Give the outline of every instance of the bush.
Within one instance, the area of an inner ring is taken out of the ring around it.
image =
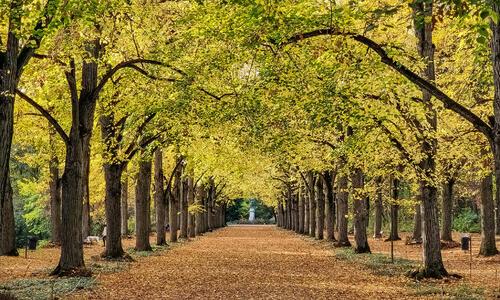
[[[480,232],[480,220],[479,215],[475,213],[472,209],[466,208],[461,210],[459,214],[454,218],[453,223],[453,230],[460,232],[468,232],[475,233]]]

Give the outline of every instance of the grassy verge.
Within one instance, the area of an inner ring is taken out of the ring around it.
[[[131,248],[127,249],[127,253],[128,253],[133,257],[146,257],[150,256],[161,255],[162,252],[170,248],[169,247],[168,245],[162,246],[152,245],[152,251],[137,251],[133,248]]]
[[[26,299],[42,300],[49,299],[55,299],[66,295],[81,289],[88,289],[93,287],[95,283],[95,279],[91,277],[64,277],[62,278],[40,279],[35,278],[25,279],[20,279],[5,283],[0,285],[0,298],[5,299],[2,297],[12,297],[9,299],[17,299],[21,300]]]
[[[375,275],[392,277],[397,276],[406,276],[411,271],[418,268],[418,263],[414,261],[405,259],[395,258],[393,263],[389,257],[380,253],[368,254],[356,254],[352,248],[339,248],[335,250],[335,257],[340,260],[361,265]],[[485,291],[481,288],[475,288],[464,282],[424,281],[419,282],[410,281],[407,286],[411,290],[413,295],[417,297],[439,296],[444,299],[469,299],[473,300],[480,299],[485,299]]]

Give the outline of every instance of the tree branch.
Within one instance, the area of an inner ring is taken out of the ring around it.
[[[67,134],[66,134],[64,130],[57,121],[51,114],[35,101],[27,95],[22,92],[18,89],[16,89],[16,94],[18,95],[24,100],[41,113],[41,115],[45,117],[48,120],[65,143],[66,144],[70,143],[69,142],[69,138]]]
[[[330,35],[347,37],[365,45],[372,50],[381,58],[381,62],[387,65],[405,77],[420,88],[424,89],[444,104],[445,108],[450,109],[472,124],[479,132],[483,133],[490,142],[493,143],[493,130],[489,125],[478,116],[468,109],[451,98],[431,82],[423,78],[401,63],[390,57],[386,51],[380,44],[365,36],[348,32],[343,32],[333,28],[324,28],[294,35],[278,45],[282,46],[288,44],[295,43],[305,39],[321,36]]]

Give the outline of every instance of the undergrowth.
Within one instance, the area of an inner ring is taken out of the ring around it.
[[[15,299],[23,300],[24,299],[42,300],[49,299],[55,299],[79,290],[92,288],[95,283],[95,279],[91,277],[60,277],[62,278],[40,279],[36,278],[20,279],[0,284],[0,298],[4,295],[9,295]]]

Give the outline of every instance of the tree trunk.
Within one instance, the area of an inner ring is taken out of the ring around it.
[[[189,176],[187,180],[187,187],[188,191],[187,196],[188,204],[188,208],[194,205],[194,181],[192,176]],[[195,214],[191,212],[189,212],[188,219],[188,236],[192,238],[196,237],[195,224]]]
[[[180,233],[179,238],[187,239],[188,235],[188,204],[187,206],[188,200],[187,201],[188,188],[187,179],[183,179],[182,181],[181,196],[181,202],[180,200],[181,205],[180,212],[181,212],[180,219]]]
[[[138,174],[135,194],[136,210],[136,242],[135,251],[151,251],[152,249],[149,242],[150,226],[150,200],[151,178],[152,161],[149,159],[147,160],[141,160],[139,163],[139,170]]]
[[[166,245],[166,230],[165,221],[166,209],[164,193],[164,188],[163,161],[163,155],[161,149],[157,149],[154,154],[154,199],[156,218],[156,245]]]
[[[304,203],[304,230],[303,234],[308,235],[309,235],[310,225],[309,219],[310,219],[309,200],[309,189],[306,184],[304,191],[303,199]]]
[[[204,189],[203,185],[201,185],[196,187],[195,201],[197,206],[199,206],[196,213],[195,218],[195,227],[196,235],[198,236],[202,234],[203,232],[203,212],[201,211],[203,203],[202,201],[204,193]]]
[[[9,176],[7,179],[7,188],[6,190],[4,206],[2,206],[0,211],[2,212],[1,219],[2,222],[0,230],[1,238],[2,236],[0,247],[0,254],[8,256],[17,256],[18,252],[16,247],[15,234],[15,222],[14,217],[13,198],[13,193],[11,184]]]
[[[82,238],[84,239],[90,235],[90,209],[89,186],[90,164],[90,144],[86,154],[84,150],[83,171],[82,183],[83,195],[82,220]]]
[[[323,180],[319,174],[317,175],[316,184],[315,194],[316,200],[316,214],[317,218],[316,223],[316,233],[315,238],[321,240],[324,238],[324,234],[325,212],[325,203],[323,187]]]
[[[442,203],[442,224],[441,239],[444,241],[453,241],[452,234],[452,228],[453,206],[453,195],[454,179],[450,177],[443,186]]]
[[[338,229],[338,240],[337,245],[339,246],[346,247],[351,246],[350,242],[348,238],[348,196],[349,198],[348,189],[348,180],[347,176],[343,175],[339,178],[338,185],[338,195],[337,199],[338,203],[337,207],[338,221],[337,219]]]
[[[316,179],[311,171],[309,172],[308,173],[308,183],[310,188],[309,193],[309,214],[310,212],[309,219],[309,234],[312,238],[316,236],[316,226],[317,228],[316,221],[316,206],[315,191],[315,187]]]
[[[335,241],[334,231],[335,219],[335,203],[333,186],[334,182],[334,178],[333,171],[325,171],[323,174],[324,181],[323,182],[326,201],[325,205],[326,209],[326,225],[327,237],[326,237],[328,241]]]
[[[83,193],[82,188],[83,164],[82,145],[79,132],[79,124],[73,124],[70,136],[70,141],[66,147],[66,154],[65,167],[62,179],[62,200],[61,245],[61,254],[59,263],[53,273],[62,275],[71,273],[85,267],[83,258],[82,219],[82,207]]]
[[[496,215],[496,233],[500,235],[500,159],[500,24],[491,18],[490,25],[493,35],[490,43],[492,52],[493,69],[494,103],[493,107],[494,111],[493,138],[493,145],[491,146],[494,159],[494,171],[496,187],[496,208],[497,206]],[[496,1],[491,1],[492,9],[497,16],[500,15],[500,4]]]
[[[298,200],[298,232],[299,234],[303,234],[304,232],[304,188],[305,187],[301,186],[299,191]]]
[[[421,209],[421,205],[420,203],[416,205],[415,204],[414,224],[414,228],[413,232],[412,239],[414,242],[419,244],[422,243],[422,226]],[[421,199],[420,194],[418,197],[421,203]]]
[[[51,156],[49,164],[50,181],[49,182],[50,201],[51,223],[51,242],[54,244],[59,245],[61,241],[61,187],[59,175],[59,161],[56,153],[55,144],[55,131],[52,129],[50,129],[49,140],[50,138],[50,146]]]
[[[481,244],[479,254],[485,256],[492,256],[498,254],[495,242],[495,231],[494,212],[493,191],[492,178],[492,174],[489,174],[483,178],[481,182]]]
[[[122,188],[121,193],[121,231],[122,237],[124,237],[128,236],[128,173],[123,176]],[[126,170],[123,171],[126,172]]]
[[[124,164],[104,163],[104,169],[106,185],[105,205],[106,223],[106,236],[105,251],[101,256],[108,258],[117,258],[122,257],[124,253],[121,241],[121,195],[122,187],[121,178],[124,168]]]
[[[382,177],[377,177],[376,180],[376,189],[375,208],[374,229],[374,238],[382,238],[382,226],[383,204],[383,197],[382,184],[383,180]]]
[[[433,277],[440,278],[448,275],[443,263],[440,246],[439,224],[437,206],[437,190],[432,180],[436,174],[436,167],[435,160],[437,148],[437,139],[433,136],[437,128],[437,113],[431,101],[432,95],[426,90],[422,88],[422,102],[426,110],[425,115],[430,134],[429,136],[421,140],[421,152],[423,157],[419,163],[419,167],[421,171],[422,201],[421,211],[423,220],[422,225],[423,232],[422,236],[423,244],[423,261],[424,265],[420,273],[425,277]],[[433,27],[433,0],[424,2],[416,0],[413,3],[415,32],[418,40],[417,48],[421,58],[426,62],[425,69],[422,76],[427,80],[435,82],[434,53],[435,49],[433,43],[432,35]]]
[[[295,193],[293,196],[293,212],[294,210],[293,218],[294,222],[293,223],[293,228],[294,232],[299,233],[299,221],[300,223],[299,216],[299,193]]]
[[[6,50],[3,54],[1,63],[0,78],[0,177],[0,247],[0,255],[17,255],[17,250],[15,246],[15,228],[12,224],[14,217],[12,193],[12,189],[9,177],[9,166],[12,143],[14,122],[14,97],[18,79],[18,70],[17,61],[19,45],[19,41],[11,26],[16,26],[11,19],[9,25]]]
[[[354,209],[354,217],[355,247],[354,249],[356,253],[371,253],[370,248],[368,244],[367,233],[366,231],[368,219],[367,218],[368,214],[368,210],[366,206],[366,200],[363,189],[364,187],[364,180],[362,171],[360,169],[356,168],[352,176],[353,203]]]
[[[390,234],[386,241],[391,241],[402,240],[399,236],[399,227],[398,229],[399,221],[399,203],[398,205],[399,197],[399,183],[400,185],[399,179],[398,179],[393,176],[391,179],[392,201],[395,202],[391,204],[391,217],[390,215],[391,223],[391,227]]]

